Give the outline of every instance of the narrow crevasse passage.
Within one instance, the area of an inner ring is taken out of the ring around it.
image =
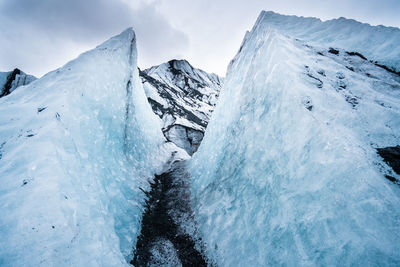
[[[146,193],[148,198],[144,215],[142,221],[141,233],[137,242],[134,258],[131,262],[134,266],[158,266],[162,265],[175,266],[207,266],[205,257],[201,252],[199,245],[194,236],[196,231],[193,214],[190,205],[190,180],[189,174],[186,170],[184,160],[176,160],[173,153],[169,168],[161,174],[156,176],[150,192]]]

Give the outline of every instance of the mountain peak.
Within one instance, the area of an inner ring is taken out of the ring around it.
[[[173,142],[179,147],[185,149],[190,156],[196,151],[203,137],[205,129],[209,120],[219,94],[222,82],[220,78],[214,74],[210,74],[195,68],[186,60],[180,60],[174,59],[160,65],[152,67],[141,72],[141,76],[146,94],[155,114],[159,116],[162,122],[163,128],[163,132],[167,140]]]
[[[169,68],[172,69],[188,72],[186,71],[190,71],[191,72],[194,68],[188,61],[183,59],[181,60],[174,59],[169,61],[168,60]]]
[[[0,72],[0,98],[9,94],[13,91],[18,87],[24,85],[26,85],[30,83],[36,79],[37,78],[31,75],[28,75],[19,69],[17,68],[16,68],[11,71],[7,72]]]
[[[190,79],[195,79],[199,82],[205,83],[205,85],[210,86],[215,83],[221,84],[223,79],[217,75],[213,73],[208,73],[200,69],[193,67],[187,60],[183,59],[173,59],[161,64],[156,66],[151,67],[142,71],[149,76],[155,75],[159,75],[164,76],[168,73],[171,73],[167,76],[171,79],[175,76],[179,75],[183,75],[192,78]]]
[[[173,60],[169,60],[168,63],[171,64],[186,64],[191,66],[189,62],[185,59],[171,59]]]
[[[119,34],[114,36],[101,44],[96,49],[105,50],[121,49],[125,48],[127,43],[129,44],[130,43],[131,44],[130,49],[131,47],[131,51],[134,47],[136,51],[136,35],[134,30],[130,27],[123,31]],[[129,52],[132,53],[132,51]]]

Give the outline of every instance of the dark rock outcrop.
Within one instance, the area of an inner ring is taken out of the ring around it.
[[[391,166],[395,173],[396,172],[399,176],[400,174],[400,146],[393,146],[395,147],[377,148],[378,153],[389,166]]]

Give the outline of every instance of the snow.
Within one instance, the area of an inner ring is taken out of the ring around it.
[[[210,74],[193,67],[185,60],[172,60],[157,66],[152,67],[143,71],[141,76],[147,97],[156,102],[163,107],[163,111],[159,110],[153,106],[153,110],[162,118],[166,114],[171,115],[177,120],[186,122],[184,125],[194,129],[198,129],[204,132],[207,123],[214,108],[222,83],[222,79],[215,74]],[[164,125],[164,129],[169,127],[173,124]],[[193,120],[192,116],[196,116],[196,121]]]
[[[180,117],[179,117],[174,121],[174,125],[181,125],[191,129],[199,131],[204,132],[205,128],[198,125],[187,119]]]
[[[154,173],[159,172],[170,155],[172,144],[166,144],[161,131],[161,125],[148,104],[138,73],[135,35],[132,29],[128,29],[110,40],[27,86],[21,87],[11,94],[0,99],[0,201],[0,265],[17,266],[125,266],[131,258],[140,229],[140,220],[143,210],[145,194],[141,190],[148,190]]]
[[[279,30],[280,33],[305,41],[312,45],[320,45],[326,47],[330,46],[344,49],[348,51],[357,51],[365,56],[370,60],[378,61],[379,63],[395,69],[400,72],[400,29],[395,27],[373,26],[350,19],[340,18],[326,21],[322,21],[317,18],[313,18],[281,15],[270,11],[267,12],[263,11],[256,22],[268,27],[272,27]]]
[[[159,95],[157,91],[157,88],[151,84],[146,82],[144,82],[143,85],[147,97],[159,103],[166,109],[168,106],[168,102]]]
[[[259,266],[302,265],[321,266],[342,265],[395,266],[400,260],[399,248],[400,242],[400,197],[398,185],[386,180],[384,175],[387,170],[381,158],[377,156],[375,148],[398,145],[400,141],[400,77],[356,56],[346,55],[346,50],[365,52],[369,49],[361,44],[363,38],[376,38],[376,29],[381,29],[382,34],[391,30],[396,37],[397,30],[367,27],[362,33],[357,27],[358,22],[339,20],[341,27],[352,33],[351,46],[344,45],[337,56],[329,52],[330,41],[320,41],[341,38],[343,32],[337,27],[332,28],[337,32],[318,32],[318,43],[308,37],[299,39],[296,33],[303,33],[321,23],[314,19],[287,17],[263,12],[251,32],[247,33],[240,50],[230,64],[218,104],[208,125],[202,144],[189,163],[193,182],[191,186],[196,221],[209,258],[218,266]],[[376,54],[376,59],[385,60],[386,54]],[[389,37],[388,41],[398,47],[399,43]],[[334,25],[334,21],[322,25]]]

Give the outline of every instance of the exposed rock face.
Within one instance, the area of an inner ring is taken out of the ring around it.
[[[215,74],[210,74],[193,67],[185,60],[172,60],[157,66],[139,72],[145,89],[146,94],[154,112],[159,116],[162,121],[163,132],[166,138],[180,147],[184,149],[191,155],[196,151],[202,140],[204,132],[216,103],[223,80]]]
[[[391,166],[396,173],[400,175],[400,146],[397,146],[393,147],[379,148],[377,149],[379,154],[384,160],[386,162]]]
[[[16,89],[17,87],[28,84],[37,79],[33,76],[32,75],[28,75],[17,68],[16,67],[13,71],[9,72],[0,72],[0,97],[6,96]]]
[[[393,147],[377,148],[377,151],[379,155],[383,158],[384,162],[385,162],[391,167],[394,172],[390,173],[386,173],[385,176],[387,179],[395,183],[400,185],[400,180],[394,176],[398,175],[399,177],[400,175],[400,146],[395,146]]]
[[[184,126],[180,125],[176,124],[178,125],[173,125],[168,129],[164,131],[163,131],[166,138],[170,141],[174,143],[179,147],[183,148],[184,149],[191,155],[195,152],[196,152],[203,138],[204,134],[204,132]]]

